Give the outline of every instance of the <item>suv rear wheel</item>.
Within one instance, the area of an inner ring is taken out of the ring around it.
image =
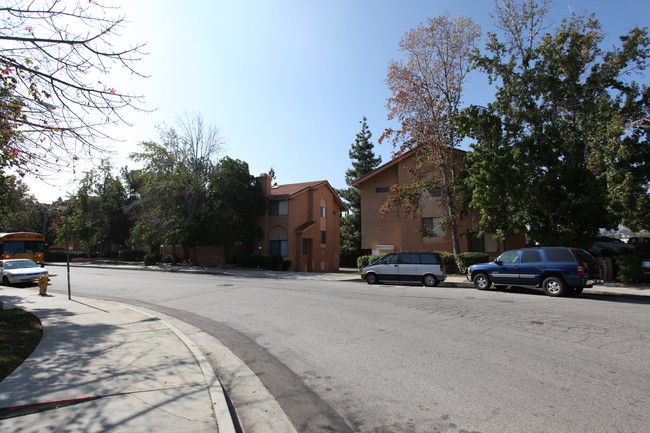
[[[561,278],[552,276],[547,278],[543,282],[542,287],[545,294],[556,297],[564,295],[566,292],[566,285]]]

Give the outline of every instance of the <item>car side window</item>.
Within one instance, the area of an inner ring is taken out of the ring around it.
[[[410,254],[405,254],[403,253],[398,255],[398,263],[403,264],[410,264],[412,263],[411,256]]]
[[[396,264],[397,262],[397,255],[395,254],[390,254],[386,256],[385,256],[383,260],[382,261],[383,264]]]
[[[420,253],[421,263],[426,264],[439,264],[440,262],[437,255],[432,253]]]
[[[545,250],[545,253],[548,261],[553,262],[575,262],[576,260],[572,253],[569,249],[555,248],[549,248]]]
[[[509,251],[504,253],[499,257],[499,261],[503,263],[509,263],[507,264],[518,263],[519,261],[519,256],[518,251]]]
[[[522,263],[532,263],[541,262],[542,260],[540,252],[536,250],[532,250],[528,251],[522,251]]]

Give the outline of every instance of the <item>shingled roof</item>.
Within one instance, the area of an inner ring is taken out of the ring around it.
[[[347,207],[340,198],[334,188],[332,188],[328,181],[324,180],[318,181],[306,182],[273,186],[268,197],[270,199],[276,199],[285,198],[289,199],[315,188],[322,186],[326,186],[331,192],[343,211],[347,211]]]

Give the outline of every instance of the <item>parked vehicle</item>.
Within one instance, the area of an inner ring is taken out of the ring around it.
[[[435,286],[446,279],[446,275],[444,265],[440,256],[437,252],[397,252],[387,254],[371,264],[363,268],[361,277],[369,284],[384,283],[409,283],[422,284],[429,287]]]
[[[575,295],[582,293],[583,289],[591,287],[600,281],[600,269],[594,258],[587,252],[581,249],[560,247],[541,247],[506,251],[493,262],[468,266],[467,279],[472,282],[480,290],[488,289],[493,283],[498,288],[504,288],[510,285],[515,286],[530,286],[541,287],[546,295],[552,296]]]
[[[590,245],[587,250],[590,254],[599,255],[606,255],[630,253],[635,250],[634,244],[626,243],[619,239],[605,236],[598,236],[596,237],[591,237],[587,238]]]
[[[650,236],[633,236],[628,239],[627,243],[636,247],[643,246],[650,246]]]
[[[0,268],[1,280],[3,285],[9,285],[19,283],[24,283],[33,282],[44,276],[48,276],[48,271],[44,268],[32,260],[28,259],[10,259],[8,260],[0,260]]]

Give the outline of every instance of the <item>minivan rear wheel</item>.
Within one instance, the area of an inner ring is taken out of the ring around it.
[[[376,274],[372,273],[368,273],[366,276],[366,282],[369,284],[376,284],[378,281]]]
[[[438,285],[439,283],[438,279],[433,275],[425,275],[423,278],[423,282],[424,286],[429,287],[434,287]]]

